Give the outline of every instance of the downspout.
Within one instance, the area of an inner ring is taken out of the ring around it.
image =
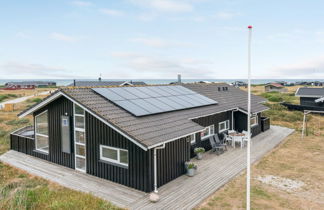
[[[157,150],[159,149],[163,149],[165,148],[165,144],[164,142],[162,146],[155,147],[154,150],[154,193],[158,194],[156,193],[158,193],[157,184]]]

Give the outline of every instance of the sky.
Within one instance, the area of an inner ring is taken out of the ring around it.
[[[238,79],[247,77],[247,55],[248,25],[253,25],[252,44],[252,76],[256,79],[324,79],[324,1],[316,0],[303,1],[299,0],[276,0],[268,1],[246,0],[104,0],[100,1],[58,0],[21,1],[0,1],[0,79],[96,79],[101,74],[103,79],[175,79],[179,73],[185,79]]]

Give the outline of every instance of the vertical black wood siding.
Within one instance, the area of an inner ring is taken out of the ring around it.
[[[86,112],[86,144],[87,156],[86,154],[87,162],[87,173],[106,179],[140,190],[148,192],[153,188],[149,185],[150,183],[148,166],[149,166],[148,152],[142,149],[111,128],[106,125],[96,118]],[[100,145],[104,145],[128,150],[129,162],[128,167],[120,166],[100,160]]]
[[[73,127],[73,103],[69,100],[62,96],[51,103],[50,103],[36,112],[34,114],[34,118],[38,114],[48,109],[48,115],[49,149],[48,160],[50,161],[67,167],[74,168],[74,155],[73,146],[70,154],[62,152],[61,137],[61,116],[64,115],[70,116],[70,121],[71,125],[69,126]],[[71,132],[71,145],[73,145],[73,132]]]
[[[234,113],[235,119],[235,129],[239,131],[240,132],[244,131],[243,130],[247,131],[247,115],[244,113],[238,111]],[[260,133],[261,133],[261,113],[258,113],[258,125],[251,128],[252,136],[254,136]]]
[[[61,149],[61,124],[60,116],[66,114],[71,117],[71,128],[73,124],[73,103],[64,97],[61,97],[56,100],[42,108],[34,113],[34,117],[42,112],[46,110],[48,111],[48,118],[49,148],[49,152],[48,154],[41,152],[35,150],[35,140],[32,138],[26,138],[21,136],[11,135],[11,149],[30,155],[53,162],[67,167],[74,168],[74,155],[73,150],[71,154],[63,153]],[[73,137],[71,133],[71,142]]]
[[[300,97],[300,105],[306,106],[319,107],[324,107],[324,103],[316,103],[315,100],[319,98],[302,97]]]
[[[219,123],[225,121],[225,120],[229,120],[230,122],[230,129],[232,129],[232,113],[231,111],[227,111],[227,112],[220,113],[208,116],[195,119],[193,119],[193,121],[204,127],[211,126],[209,125],[214,125],[215,129],[215,134],[218,134],[219,130]],[[194,157],[195,155],[193,151],[195,147],[203,147],[207,150],[209,150],[211,149],[210,144],[208,139],[204,140],[201,140],[201,138],[200,133],[197,133],[196,136],[196,143],[192,145],[191,150],[191,157]]]
[[[185,162],[190,161],[190,141],[186,138],[182,138],[165,144],[165,149],[157,149],[157,183],[158,187],[159,187],[186,173]],[[154,183],[153,184],[154,176],[154,149],[149,150],[150,158],[151,162],[150,167],[150,171],[152,179],[151,183],[152,182],[150,191],[153,191]]]

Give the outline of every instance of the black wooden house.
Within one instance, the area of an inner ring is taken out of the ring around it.
[[[302,87],[297,90],[295,94],[296,96],[300,97],[300,105],[307,107],[312,107],[316,109],[317,107],[320,110],[324,109],[324,88],[314,88]]]
[[[70,87],[59,90],[19,115],[23,117],[32,113],[34,117],[34,126],[21,129],[11,134],[11,149],[21,152],[77,170],[146,192],[154,191],[155,184],[154,177],[158,187],[172,180],[185,173],[184,163],[193,157],[192,149],[198,146],[202,146],[209,150],[208,136],[225,132],[231,128],[239,131],[247,130],[247,93],[237,88],[221,83],[211,84],[189,84],[173,85],[114,87]],[[263,104],[264,99],[257,96],[252,96],[252,130],[253,136],[261,133],[261,112],[267,109]],[[156,174],[153,167],[157,167]]]

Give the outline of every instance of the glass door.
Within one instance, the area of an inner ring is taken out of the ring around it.
[[[74,105],[74,141],[75,161],[75,169],[84,172],[86,172],[86,147],[85,126],[85,111],[79,106],[75,104]]]

